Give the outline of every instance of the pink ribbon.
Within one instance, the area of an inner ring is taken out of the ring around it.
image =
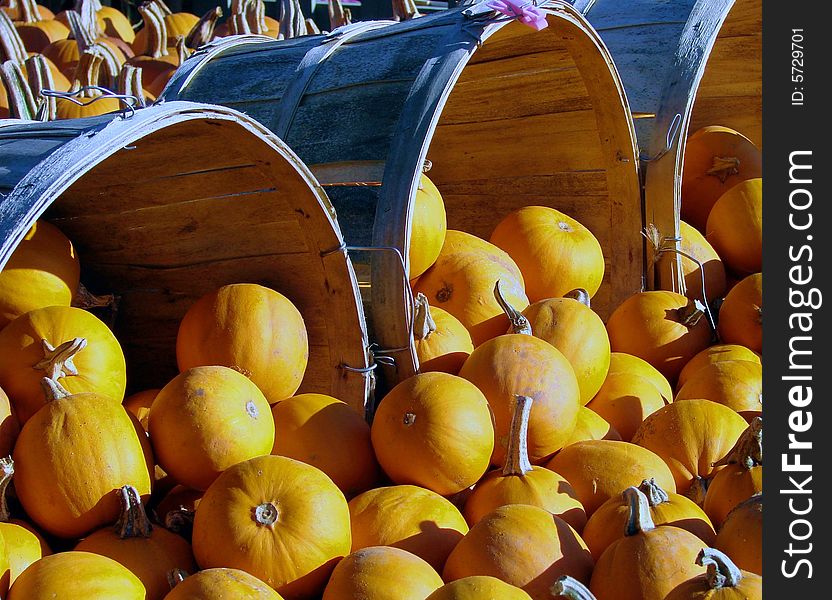
[[[501,13],[509,17],[515,18],[520,22],[534,30],[539,31],[548,26],[548,24],[545,13],[529,0],[489,0],[485,5],[493,10]]]

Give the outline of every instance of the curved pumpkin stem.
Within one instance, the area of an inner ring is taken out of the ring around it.
[[[158,2],[149,2],[139,6],[138,10],[148,31],[147,49],[146,47],[144,54],[153,58],[160,58],[168,55],[167,44],[167,27]]]
[[[669,502],[669,494],[658,485],[654,478],[643,480],[638,489],[646,496],[650,507],[655,507],[662,503]]]
[[[8,507],[7,494],[8,487],[12,480],[14,473],[14,462],[11,456],[0,458],[0,522],[8,522],[10,518],[10,512]]]
[[[710,481],[702,477],[696,476],[688,490],[683,495],[702,508],[704,501]]]
[[[496,300],[500,307],[508,317],[511,324],[508,333],[519,334],[532,335],[532,330],[529,320],[512,306],[504,297],[501,290],[501,282],[497,279],[494,290],[494,295]]]
[[[568,575],[564,575],[557,580],[550,590],[553,595],[558,596],[563,596],[572,600],[597,600],[589,589],[580,582]]]
[[[677,316],[680,323],[690,329],[696,326],[705,313],[706,307],[700,300],[696,299],[697,300],[689,300],[685,306],[677,309]]]
[[[119,94],[136,98],[137,102],[137,107],[142,108],[147,106],[147,102],[142,83],[142,68],[129,64],[125,63],[119,72],[117,83],[117,90]],[[108,307],[113,301],[112,294],[108,300],[105,296],[102,300]]]
[[[18,32],[11,19],[5,12],[0,10],[0,64],[10,60],[19,64],[25,60],[28,54]]]
[[[12,60],[9,60],[0,65],[0,79],[7,95],[8,100],[10,117],[18,119],[32,120],[36,112],[35,100],[29,83],[23,73],[20,64]]]
[[[406,21],[421,16],[413,0],[392,0],[393,21]]]
[[[163,523],[165,528],[186,538],[190,538],[193,528],[195,512],[182,507],[178,508],[170,511],[163,517]]]
[[[172,589],[186,578],[189,574],[184,570],[179,568],[175,568],[171,570],[166,574],[167,581],[171,589]]]
[[[432,333],[436,331],[436,325],[431,315],[428,300],[424,294],[420,292],[415,298],[416,306],[414,320],[414,337],[418,340],[423,340],[429,337]]]
[[[347,15],[342,4],[341,0],[328,0],[328,12],[331,30],[335,30],[339,27],[349,24],[350,20]]]
[[[628,519],[625,530],[625,536],[632,536],[642,532],[648,532],[652,530],[656,527],[652,518],[647,497],[637,488],[631,486],[624,490],[623,494],[624,498],[628,505],[629,509]]]
[[[533,470],[528,454],[527,442],[529,417],[533,402],[532,397],[514,394],[515,402],[508,438],[506,461],[502,472],[504,476],[516,475],[523,476]]]
[[[591,300],[589,294],[586,289],[580,288],[572,290],[564,295],[564,298],[570,298],[576,300],[587,307],[591,309]]]
[[[93,40],[99,38],[102,34],[97,15],[98,10],[102,7],[97,0],[80,0],[76,6],[75,10],[80,15],[82,24],[91,35]]]
[[[50,69],[44,56],[40,54],[35,54],[25,61],[27,76],[32,92],[33,96],[38,107],[35,116],[36,120],[45,121],[55,120],[57,116],[57,103],[56,98],[49,96],[41,96],[43,90],[54,90],[54,80]]]
[[[711,168],[706,171],[707,175],[718,177],[723,184],[730,175],[737,175],[739,172],[740,160],[736,157],[715,157],[713,159],[713,164]]]
[[[221,7],[217,6],[207,11],[191,29],[185,38],[185,43],[188,48],[196,49],[210,42],[213,38],[218,19],[222,16],[223,12]]]
[[[737,441],[735,445],[726,457],[712,464],[714,466],[720,466],[730,464],[739,464],[748,471],[752,467],[762,465],[762,417],[756,416],[752,421]]]
[[[726,587],[735,587],[739,584],[743,577],[739,568],[733,563],[729,557],[717,549],[711,548],[703,548],[699,553],[695,563],[701,566],[706,566],[707,570],[706,579],[711,589],[720,589]]]
[[[143,506],[141,500],[140,496],[136,488],[132,486],[127,485],[120,488],[120,499],[122,507],[122,511],[115,527],[118,537],[122,539],[141,537],[148,538],[152,532],[152,526]]]
[[[72,394],[62,386],[55,380],[48,377],[42,378],[40,383],[45,395],[46,401],[49,402],[57,400],[71,396]]]
[[[88,342],[86,338],[76,337],[55,347],[46,339],[42,339],[41,342],[44,354],[44,358],[34,365],[34,368],[45,371],[49,379],[56,380],[62,377],[73,376],[77,376],[78,372],[77,368],[74,364],[74,359],[80,351],[86,347]]]
[[[280,23],[278,39],[288,39],[302,36],[307,34],[306,24],[299,4],[299,0],[280,0],[280,6],[281,6],[279,23]]]
[[[255,34],[264,35],[268,28],[265,18],[265,3],[261,0],[249,0],[245,5],[244,15],[249,25],[249,29]]]
[[[43,20],[43,18],[39,10],[36,0],[18,0],[19,22],[25,24],[30,24],[39,22]]]

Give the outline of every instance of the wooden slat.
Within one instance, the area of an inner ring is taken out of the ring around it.
[[[443,181],[441,191],[443,195],[470,195],[477,194],[493,196],[511,194],[531,195],[594,196],[605,196],[607,192],[607,183],[605,170],[595,170],[556,172],[525,177],[509,176],[497,176],[474,180],[452,181]]]

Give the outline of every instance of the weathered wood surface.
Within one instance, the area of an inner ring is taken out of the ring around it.
[[[331,204],[311,173],[288,147],[260,124],[226,108],[179,102],[169,102],[142,110],[129,119],[107,116],[77,121],[13,126],[0,128],[0,244],[0,268],[34,220],[42,216],[59,226],[74,242],[81,258],[84,284],[94,293],[115,293],[120,299],[114,330],[126,352],[131,390],[162,386],[176,373],[175,338],[182,315],[199,296],[221,285],[237,282],[257,282],[282,292],[296,304],[304,317],[310,340],[310,361],[301,390],[327,393],[347,401],[359,411],[365,411],[370,390],[370,377],[342,367],[368,368],[367,336],[356,278],[345,252],[337,250],[344,244]]]

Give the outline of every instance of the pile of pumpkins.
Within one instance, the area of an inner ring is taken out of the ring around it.
[[[684,600],[705,597],[761,598],[762,491],[760,153],[744,136],[724,128],[707,128],[690,137],[687,146],[681,245],[687,292],[642,291],[623,301],[604,324],[590,304],[604,277],[604,257],[595,236],[577,220],[552,208],[529,206],[505,215],[488,240],[447,228],[441,191],[423,174],[415,202],[408,264],[415,304],[414,337],[421,372],[397,384],[380,400],[371,423],[342,401],[322,394],[297,393],[308,363],[308,342],[303,316],[280,291],[249,283],[227,284],[194,302],[181,319],[176,342],[177,376],[160,388],[129,393],[122,347],[106,324],[78,304],[81,267],[70,240],[45,219],[34,224],[0,275],[0,454],[5,455],[0,487],[0,597],[12,600],[56,598],[411,600],[515,599]]]

